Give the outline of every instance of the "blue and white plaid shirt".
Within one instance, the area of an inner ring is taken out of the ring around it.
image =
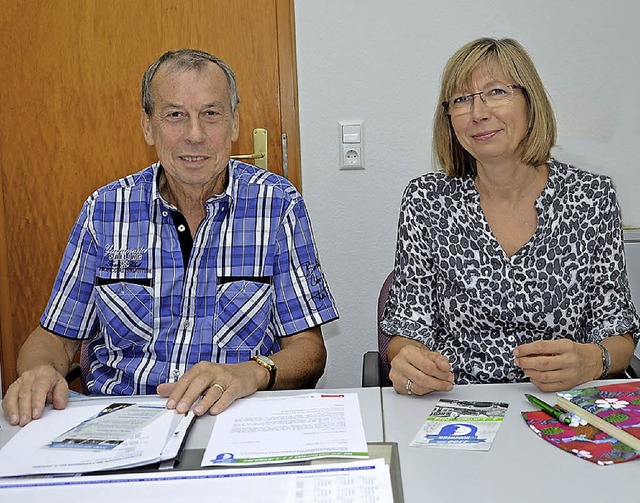
[[[89,339],[88,353],[90,364],[87,386],[90,392],[100,394],[154,394],[158,384],[172,380],[200,361],[238,363],[258,354],[271,354],[280,350],[280,338],[332,320],[338,316],[319,263],[307,211],[301,196],[287,180],[251,165],[230,161],[228,186],[225,192],[206,201],[206,216],[199,226],[190,249],[183,256],[179,234],[189,230],[174,221],[177,210],[163,199],[158,188],[159,163],[103,187],[88,198],[74,226],[41,325],[53,333],[72,339]]]

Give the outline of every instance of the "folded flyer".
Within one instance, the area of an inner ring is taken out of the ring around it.
[[[423,425],[415,436],[410,445],[485,451],[489,450],[506,413],[509,404],[501,402],[487,402],[441,399],[435,406]]]

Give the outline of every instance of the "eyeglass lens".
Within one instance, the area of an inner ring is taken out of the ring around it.
[[[520,87],[516,85],[505,85],[500,84],[493,85],[481,91],[473,93],[456,95],[449,100],[447,110],[449,114],[454,115],[466,114],[471,111],[475,98],[478,97],[489,107],[496,107],[505,104],[513,99],[515,89]]]

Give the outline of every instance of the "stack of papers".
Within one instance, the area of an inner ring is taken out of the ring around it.
[[[118,403],[80,406],[59,410],[47,409],[43,417],[26,425],[0,450],[0,477],[28,475],[81,473],[136,467],[176,458],[194,416],[192,413],[184,415],[165,409],[166,398],[153,401],[146,401],[142,404]]]
[[[194,417],[192,413],[184,415],[165,409],[165,399],[160,398],[133,403],[106,402],[100,399],[100,405],[75,405],[63,410],[47,409],[42,419],[30,423],[19,431],[0,451],[0,478],[0,500],[46,501],[50,503],[66,503],[71,500],[89,500],[95,503],[131,500],[131,494],[144,494],[144,499],[158,503],[177,501],[187,495],[215,493],[217,499],[224,501],[302,502],[337,501],[392,503],[393,498],[389,468],[382,459],[369,460],[366,440],[356,393],[338,394],[311,393],[291,396],[276,395],[254,396],[234,402],[226,411],[217,417],[201,465],[220,468],[204,470],[175,470],[140,473],[95,474],[79,477],[74,474],[135,467],[176,458]],[[351,462],[314,464],[305,466],[263,467],[250,466],[334,457],[357,459]],[[40,478],[13,476],[57,474],[57,476]]]
[[[164,398],[139,403],[109,403],[79,405],[62,410],[47,409],[43,417],[26,425],[0,450],[0,477],[33,475],[85,473],[136,467],[176,458],[194,416],[192,412],[182,415],[166,409]],[[291,462],[327,458],[345,458],[368,459],[368,449],[356,393],[338,394],[311,393],[300,395],[254,396],[236,401],[225,411],[217,417],[201,463],[201,467],[216,466],[244,466]]]

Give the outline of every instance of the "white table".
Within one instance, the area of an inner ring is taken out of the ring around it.
[[[400,395],[390,388],[382,389],[383,417],[386,441],[398,443],[405,503],[440,502],[515,502],[519,503],[548,501],[567,502],[640,501],[638,483],[640,472],[640,460],[609,466],[599,466],[565,452],[539,438],[527,425],[521,415],[522,411],[537,410],[525,398],[524,393],[531,393],[554,405],[556,401],[554,393],[542,393],[530,383],[456,386],[451,393],[435,393],[421,397]],[[437,402],[440,398],[509,402],[509,409],[489,452],[408,446]]]

